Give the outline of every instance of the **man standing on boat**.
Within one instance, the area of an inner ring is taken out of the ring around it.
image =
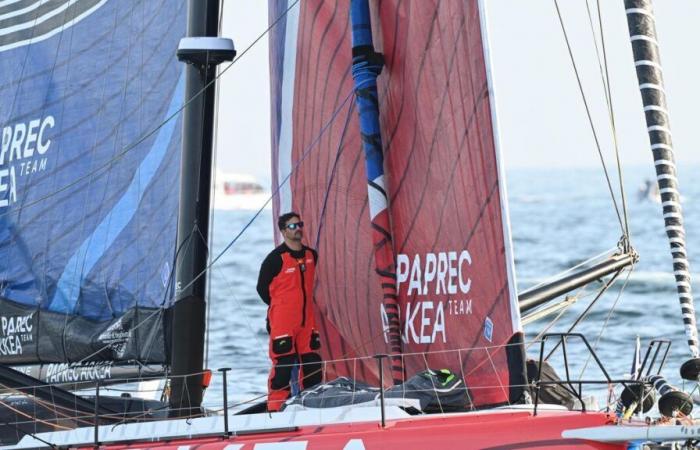
[[[283,403],[290,395],[292,370],[295,364],[301,362],[299,377],[301,390],[320,384],[322,377],[322,361],[319,353],[320,345],[320,337],[315,327],[313,293],[314,276],[318,252],[302,244],[304,224],[297,213],[291,212],[279,216],[278,227],[285,241],[266,257],[261,266],[257,286],[257,291],[264,302],[269,305],[267,317],[267,325],[270,336],[269,353],[272,365],[268,381],[268,411],[279,411]]]

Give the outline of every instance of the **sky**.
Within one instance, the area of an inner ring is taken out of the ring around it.
[[[600,167],[600,161],[553,0],[486,0],[494,92],[502,155],[507,169]],[[217,155],[217,168],[230,173],[249,173],[268,186],[270,178],[270,153],[268,45],[265,35],[240,61],[223,74],[220,80]],[[700,2],[693,0],[656,0],[654,6],[677,162],[679,166],[700,163],[700,126],[696,110],[700,97],[697,26],[700,21]],[[618,145],[623,166],[653,165],[647,137],[628,35],[623,0],[600,1]],[[592,12],[595,40],[588,17],[585,0],[559,0],[561,12],[604,157],[609,164],[614,164],[614,145],[595,42],[602,53],[595,0],[587,0]],[[267,0],[224,0],[222,36],[233,38],[240,53],[268,28]]]

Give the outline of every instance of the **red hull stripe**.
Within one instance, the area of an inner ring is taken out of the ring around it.
[[[423,448],[433,448],[443,450],[473,448],[498,450],[513,449],[626,449],[624,444],[615,445],[572,439],[562,439],[561,432],[566,429],[598,426],[608,423],[608,416],[600,413],[557,412],[545,412],[535,418],[528,412],[501,412],[495,413],[439,416],[434,417],[387,422],[386,428],[382,429],[378,423],[362,423],[308,427],[303,427],[295,431],[239,436],[226,439],[219,437],[200,439],[186,439],[163,443],[135,443],[125,446],[108,446],[113,449],[134,448],[155,448],[189,450],[199,449],[203,450],[226,449],[231,450],[278,449],[338,449],[357,450]]]

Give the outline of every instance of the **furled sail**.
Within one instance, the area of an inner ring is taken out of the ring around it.
[[[181,123],[175,118],[158,127],[182,105],[183,87],[182,67],[174,56],[180,38],[185,34],[186,3],[179,0],[56,0],[0,1],[0,210],[0,364],[57,363],[88,361],[134,361],[162,363],[166,361],[163,319],[172,288],[171,278],[175,249]]]
[[[432,2],[404,2],[388,0],[374,3],[372,22],[375,47],[384,54],[385,66],[377,81],[381,129],[384,151],[384,185],[387,191],[396,262],[403,358],[407,377],[427,368],[448,368],[463,375],[477,405],[515,401],[520,397],[524,370],[519,311],[517,306],[504,182],[500,174],[489,74],[483,6],[475,0]],[[308,244],[319,248],[319,261],[315,297],[326,360],[342,360],[328,363],[327,376],[339,374],[376,382],[377,363],[367,356],[391,352],[381,281],[376,272],[361,135],[353,106],[352,53],[349,2],[332,0],[301,2],[271,0],[270,23],[280,20],[270,35],[273,189],[280,189],[274,204],[274,212],[297,211],[304,217]]]

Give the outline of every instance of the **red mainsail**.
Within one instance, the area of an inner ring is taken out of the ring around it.
[[[387,63],[378,80],[380,113],[385,156],[385,180],[396,256],[404,363],[408,377],[425,368],[448,368],[464,376],[476,406],[514,401],[523,391],[513,386],[524,384],[522,337],[514,279],[504,180],[500,176],[482,5],[475,0],[413,1],[384,0],[373,3],[374,40]],[[270,36],[272,120],[273,190],[280,189],[274,203],[275,214],[295,209],[306,223],[307,244],[320,251],[314,298],[327,361],[326,376],[343,375],[376,382],[378,364],[370,356],[389,352],[380,278],[375,271],[364,162],[356,110],[354,112],[349,2],[341,0],[300,1],[285,13],[293,1],[270,1],[270,22],[278,21]]]

